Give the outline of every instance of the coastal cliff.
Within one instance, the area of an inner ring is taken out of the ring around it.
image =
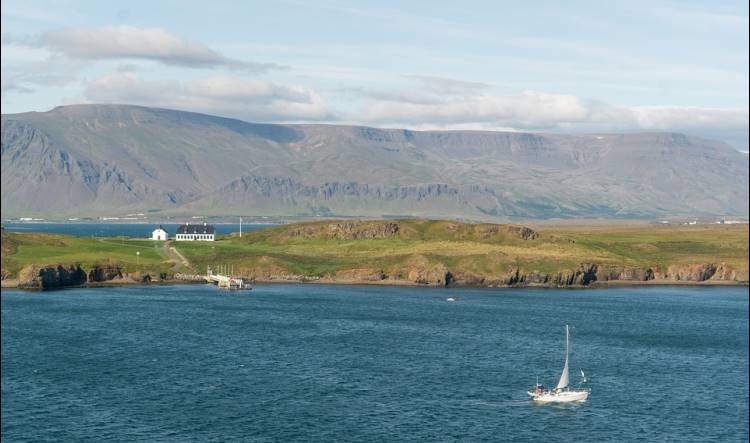
[[[294,274],[277,267],[273,269],[262,267],[242,272],[243,276],[255,281],[266,282],[316,282],[327,283],[416,285],[442,287],[548,287],[553,288],[598,286],[604,284],[622,283],[639,284],[731,284],[746,285],[748,281],[747,274],[742,275],[725,264],[699,264],[670,266],[668,273],[661,273],[650,268],[627,268],[593,264],[582,264],[579,268],[554,273],[526,272],[516,269],[504,274],[496,275],[484,275],[471,272],[452,270],[442,264],[431,266],[423,264],[396,270],[392,274],[382,269],[366,268],[345,269],[321,276]]]
[[[128,284],[149,283],[153,280],[149,273],[123,273],[122,267],[115,265],[93,266],[88,272],[78,264],[66,265],[59,264],[46,266],[30,265],[20,271],[16,287],[23,289],[48,290],[70,287],[93,286],[100,284]]]

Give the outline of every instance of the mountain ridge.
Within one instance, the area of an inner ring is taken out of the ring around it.
[[[563,134],[478,131],[422,131],[325,124],[266,124],[191,112],[126,105],[70,105],[48,111],[2,115],[2,216],[51,215],[103,215],[126,211],[150,211],[168,214],[200,214],[319,215],[331,216],[399,214],[409,216],[447,216],[478,219],[607,217],[644,218],[672,216],[747,215],[748,173],[746,157],[723,143],[677,133]]]

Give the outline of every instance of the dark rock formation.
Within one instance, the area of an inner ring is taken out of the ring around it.
[[[538,236],[537,232],[527,227],[521,226],[507,226],[507,232],[512,235],[520,238],[524,240],[532,240],[537,238]]]
[[[595,280],[600,282],[609,281],[646,281],[654,279],[654,273],[652,269],[645,269],[638,267],[623,267],[599,266],[596,272]]]
[[[115,265],[104,265],[100,266],[95,266],[89,271],[88,276],[88,282],[100,282],[109,281],[114,279],[123,277],[122,270],[121,266]]]
[[[59,288],[84,285],[87,280],[86,272],[78,265],[71,265],[67,266],[60,265],[56,266],[30,266],[22,270],[19,276],[19,288],[30,289],[55,289]]]
[[[372,239],[379,238],[392,238],[399,232],[399,222],[373,222],[369,223],[349,222],[342,223],[334,223],[328,225],[327,230],[326,237],[330,239],[350,240],[354,240],[366,238]]]
[[[655,280],[680,282],[685,281],[695,282],[718,281],[748,282],[747,275],[742,275],[724,263],[719,265],[707,264],[671,265],[665,274],[651,268],[615,266],[594,264],[582,264],[576,269],[550,274],[535,271],[527,273],[515,268],[505,275],[497,277],[490,277],[478,275],[468,272],[446,273],[451,276],[450,283],[457,286],[478,286],[491,287],[514,286],[520,287],[525,286],[565,287],[572,286],[589,286],[596,283],[617,281],[622,282],[643,282]],[[423,283],[435,283],[419,273],[420,279],[416,280],[410,275],[409,279]]]
[[[398,222],[394,221],[376,221],[370,222],[352,221],[350,222],[334,222],[322,224],[310,225],[296,227],[291,229],[286,232],[286,236],[291,237],[295,237],[312,238],[317,237],[326,239],[347,240],[392,238],[398,234],[400,226]]]

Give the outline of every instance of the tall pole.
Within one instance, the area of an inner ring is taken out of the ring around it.
[[[242,217],[240,217],[240,227],[239,236],[241,239],[242,235]]]

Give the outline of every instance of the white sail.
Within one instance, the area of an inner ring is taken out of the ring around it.
[[[569,347],[569,334],[568,325],[566,325],[566,350],[565,365],[559,381],[555,389],[563,389],[568,387],[569,383],[569,367],[568,363]]]

